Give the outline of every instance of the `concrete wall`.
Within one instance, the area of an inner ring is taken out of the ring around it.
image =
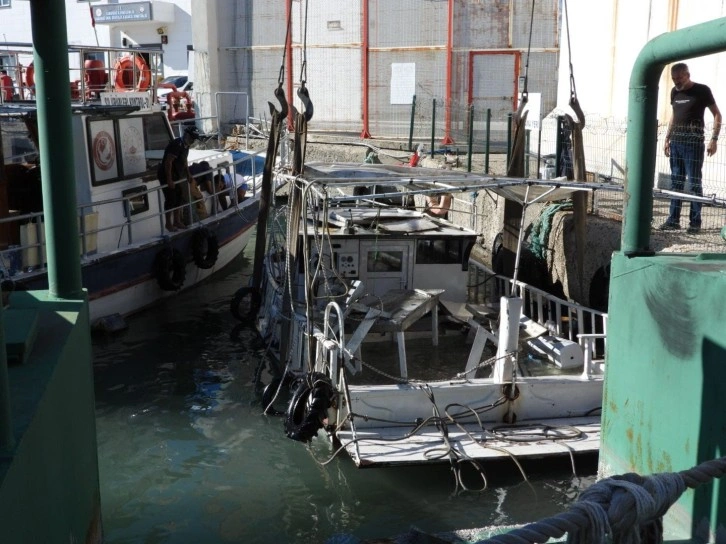
[[[580,0],[568,2],[571,44],[567,43],[567,35],[564,20],[562,34],[562,60],[559,67],[558,106],[564,108],[569,100],[569,87],[568,44],[571,51],[578,98],[585,112],[620,118],[626,117],[630,75],[636,57],[648,41],[661,34],[718,18],[726,16],[726,5],[720,0],[700,0],[696,3],[679,0],[654,1],[650,0],[609,0],[598,2]],[[721,54],[688,60],[693,80],[709,85],[714,92],[717,101],[726,104],[726,65]],[[668,99],[672,84],[668,72],[664,71],[660,87],[659,120],[667,122],[670,109]]]

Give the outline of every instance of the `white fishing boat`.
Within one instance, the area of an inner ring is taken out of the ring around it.
[[[196,202],[183,204],[188,215],[187,228],[170,232],[165,228],[164,201],[157,173],[166,145],[186,126],[198,124],[188,95],[162,111],[156,99],[154,67],[159,67],[160,50],[120,50],[104,48],[70,48],[71,99],[75,186],[81,255],[82,284],[89,294],[91,321],[102,324],[106,316],[127,315],[198,283],[225,266],[244,249],[258,220],[261,176],[265,157],[245,152],[191,146],[188,164],[207,162],[209,166],[200,176],[225,174],[249,187],[242,200],[231,186],[221,189],[201,183],[203,202],[206,213],[195,213]],[[13,63],[8,72],[16,76],[15,100],[0,104],[0,136],[3,168],[0,180],[0,272],[5,292],[16,289],[47,289],[47,279],[43,201],[37,131],[37,110],[33,92],[32,51],[15,45],[6,48]],[[189,184],[182,179],[183,191]]]
[[[297,179],[284,220],[287,228],[272,229],[260,292],[245,286],[232,301],[238,316],[254,320],[262,337],[279,359],[279,375],[263,388],[262,403],[266,413],[284,413],[287,436],[308,443],[322,430],[360,467],[445,462],[456,464],[499,458],[538,458],[598,452],[607,315],[558,298],[514,279],[498,276],[469,258],[478,234],[443,217],[463,212],[471,192],[486,190],[514,192],[519,184],[530,197],[565,198],[573,192],[548,182],[502,180],[450,171],[382,165],[332,165],[311,163]],[[450,209],[424,209],[426,196],[452,194]]]

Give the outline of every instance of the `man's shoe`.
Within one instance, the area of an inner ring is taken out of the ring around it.
[[[689,226],[687,229],[687,233],[690,234],[696,234],[700,233],[701,227],[699,226]]]
[[[675,223],[672,223],[667,221],[660,226],[659,225],[658,230],[664,231],[671,230],[678,230],[680,229],[680,225]]]

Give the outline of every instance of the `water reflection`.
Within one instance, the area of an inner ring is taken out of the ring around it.
[[[572,477],[569,462],[525,466],[531,481],[525,484],[513,463],[505,461],[486,466],[489,488],[484,492],[452,496],[453,478],[447,466],[359,470],[342,454],[323,467],[333,450],[322,436],[309,447],[285,438],[281,417],[264,417],[254,387],[255,373],[265,350],[251,331],[240,328],[229,313],[229,300],[234,290],[245,282],[251,269],[249,256],[243,255],[224,272],[202,285],[130,320],[128,330],[118,335],[94,338],[98,441],[104,528],[107,543],[308,543],[346,541],[404,534],[412,525],[428,533],[524,522],[555,514],[572,501],[580,489],[594,481],[595,461],[577,467],[583,478]]]

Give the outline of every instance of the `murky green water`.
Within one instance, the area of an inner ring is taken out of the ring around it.
[[[103,519],[107,543],[348,543],[405,533],[412,526],[429,533],[533,521],[560,512],[575,498],[578,491],[594,482],[595,460],[585,460],[577,465],[578,476],[573,476],[569,462],[524,465],[530,480],[526,484],[512,462],[487,465],[488,489],[482,492],[452,495],[455,486],[447,466],[357,470],[347,457],[339,456],[323,467],[332,450],[322,434],[310,448],[285,438],[281,418],[263,416],[255,393],[254,376],[263,351],[253,332],[241,329],[229,312],[229,297],[249,278],[254,240],[246,252],[208,282],[130,319],[127,332],[94,339],[97,421]]]

